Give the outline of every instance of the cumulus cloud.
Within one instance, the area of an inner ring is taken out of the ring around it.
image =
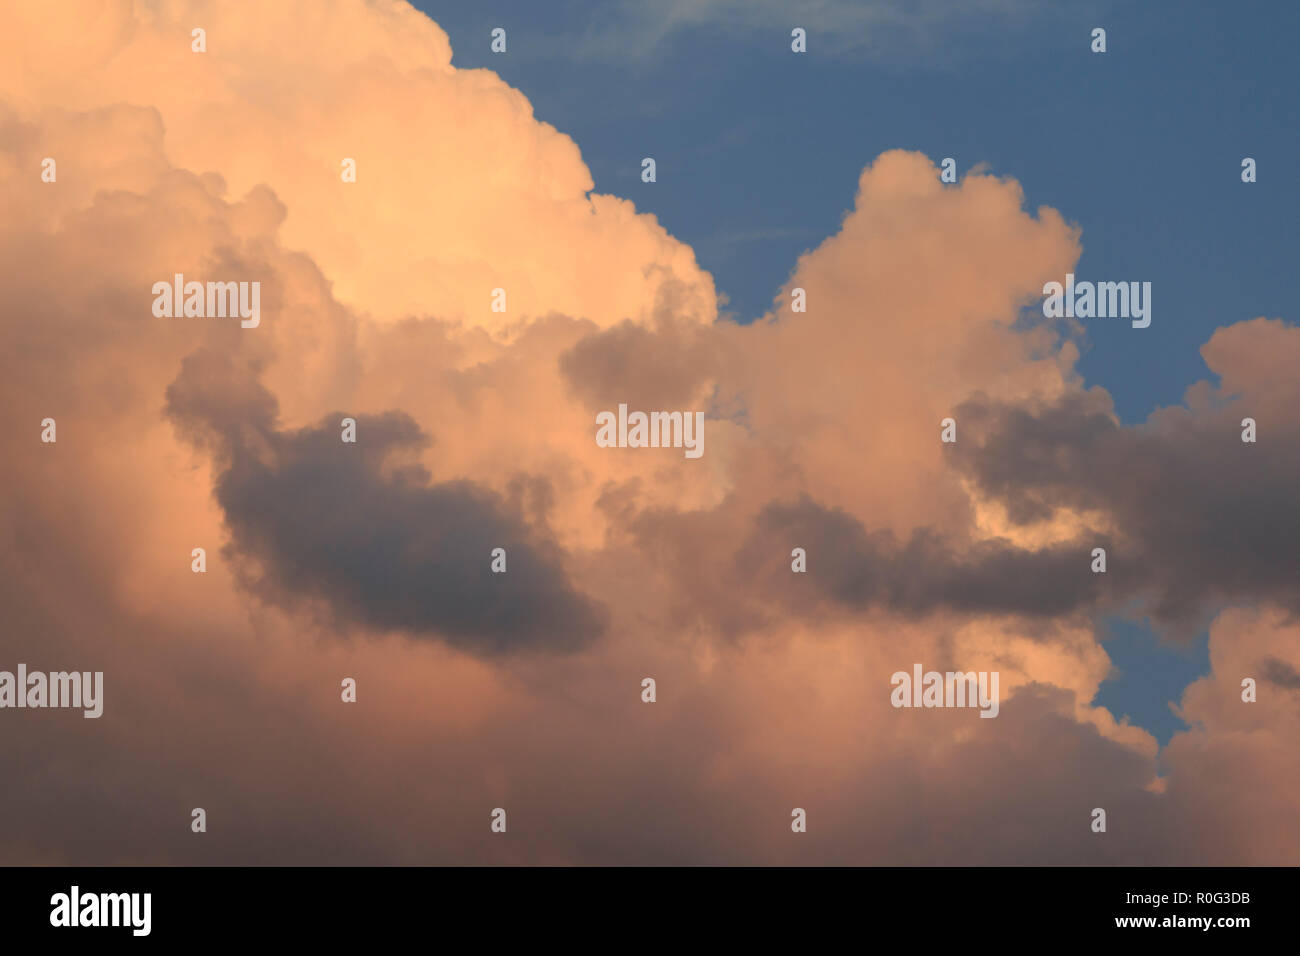
[[[693,252],[625,199],[598,194],[574,141],[535,117],[527,99],[488,70],[455,70],[446,33],[402,0],[295,0],[270,5],[75,0],[41,12],[5,8],[5,35],[28,37],[0,67],[0,87],[14,103],[87,111],[119,104],[147,104],[159,113],[169,159],[194,172],[218,170],[235,196],[264,183],[286,204],[282,236],[289,247],[306,251],[330,278],[339,300],[382,320],[432,314],[505,332],[521,320],[555,310],[604,325],[644,320],[665,283],[685,287],[691,316],[705,322],[717,314],[712,278],[697,266]],[[207,53],[191,52],[191,30],[205,29]],[[491,311],[494,288],[506,289],[507,313]],[[341,182],[343,159],[356,160],[356,183]],[[600,266],[588,256],[602,249]]]
[[[1222,328],[1204,349],[1217,378],[1136,428],[1118,425],[1106,394],[1083,387],[1074,346],[1018,317],[1079,255],[1079,232],[1053,209],[1026,210],[1016,182],[980,173],[946,188],[926,156],[890,151],[866,165],[840,230],[797,261],[770,314],[747,328],[718,321],[712,283],[689,249],[622,198],[594,196],[577,147],[491,72],[453,69],[445,33],[402,3],[154,4],[84,0],[34,16],[6,6],[0,31],[22,39],[0,73],[0,282],[6,290],[0,390],[13,423],[0,437],[10,476],[0,566],[10,662],[105,671],[106,708],[97,722],[25,710],[0,742],[8,862],[1222,863],[1295,860],[1295,609],[1287,491],[1295,487],[1295,329],[1262,319]],[[1139,598],[1169,621],[1191,608],[1220,612],[1211,630],[1212,671],[1179,705],[1191,727],[1158,756],[1153,738],[1091,703],[1110,669],[1092,614]],[[599,449],[594,415],[623,403],[707,411],[707,454],[696,462],[671,449]],[[889,676],[919,661],[929,668],[1000,671],[1001,715],[892,709]],[[150,288],[175,275],[262,283],[262,323],[153,316]],[[197,846],[182,825],[197,804],[221,823]],[[1087,828],[1091,807],[1106,806],[1114,839],[1096,840]],[[511,841],[490,838],[487,810],[509,808]],[[791,807],[810,809],[808,840],[789,840]],[[1112,551],[1105,580],[1087,567],[1094,541]],[[1242,446],[1236,421],[1257,418],[1261,441]],[[342,677],[355,677],[362,707],[339,702]],[[1244,676],[1261,679],[1258,705],[1239,701]],[[59,182],[40,182],[40,158],[57,154]],[[190,53],[189,29],[207,28],[209,53]],[[791,548],[808,549],[808,574],[789,573]],[[356,154],[358,183],[340,182],[339,160]],[[358,421],[357,446],[338,440],[343,415]],[[209,572],[190,573],[191,548],[208,548]],[[506,547],[509,572],[491,576],[488,555]],[[958,418],[958,445],[938,441],[946,416]],[[58,443],[38,441],[43,417],[58,419]],[[643,677],[658,679],[659,701],[640,703]],[[507,288],[508,312],[489,312],[494,286]],[[789,311],[794,287],[807,290],[808,312]]]
[[[575,649],[597,637],[605,621],[602,611],[577,593],[566,578],[553,544],[535,533],[495,495],[465,481],[431,484],[428,472],[419,463],[400,463],[401,454],[429,442],[412,419],[399,411],[352,421],[360,437],[354,444],[341,441],[342,413],[329,416],[317,426],[286,434],[275,429],[276,402],[249,370],[236,367],[227,354],[206,349],[184,359],[178,379],[167,388],[168,414],[185,430],[202,434],[223,466],[215,481],[215,493],[231,532],[230,554],[251,557],[261,565],[251,585],[272,602],[307,596],[322,599],[342,620],[439,636],[470,651],[495,653],[519,648]],[[500,547],[507,573],[492,572],[487,557]]]
[[[1219,330],[1202,351],[1209,366],[1221,379],[1217,387],[1203,382],[1189,390],[1185,406],[1159,410],[1140,426],[1124,427],[1114,416],[1108,396],[1099,390],[1069,392],[1051,404],[1017,406],[975,398],[958,409],[964,443],[952,458],[984,494],[1002,504],[1013,523],[1044,520],[1065,509],[1100,515],[1099,523],[1118,539],[1110,554],[1124,594],[1141,591],[1152,614],[1162,621],[1198,629],[1206,615],[1229,603],[1267,601],[1300,611],[1296,582],[1300,569],[1294,544],[1300,529],[1293,491],[1300,485],[1300,429],[1293,412],[1300,400],[1300,383],[1282,367],[1300,359],[1300,329],[1277,320],[1256,319]],[[1250,417],[1263,432],[1255,443],[1242,442],[1243,420]]]

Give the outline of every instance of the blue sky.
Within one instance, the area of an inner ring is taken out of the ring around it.
[[[1300,208],[1300,184],[1288,163],[1300,154],[1296,120],[1298,6],[1273,2],[946,2],[670,2],[416,2],[449,33],[458,68],[490,67],[529,98],[537,116],[575,138],[598,190],[629,198],[694,248],[739,322],[750,322],[766,311],[799,255],[835,232],[852,202],[859,171],[885,149],[904,148],[957,159],[959,175],[978,163],[1021,182],[1029,209],[1049,204],[1082,228],[1081,279],[1151,281],[1153,324],[1137,335],[1123,323],[1090,323],[1079,371],[1112,394],[1123,422],[1139,422],[1157,407],[1178,403],[1188,385],[1209,375],[1198,350],[1218,327],[1258,316],[1296,318],[1294,215]],[[1097,699],[1165,740],[1182,725],[1167,709],[1188,682],[1208,670],[1205,634],[1186,648],[1163,645],[1141,626],[1114,619],[1102,622],[1117,672]],[[793,26],[808,30],[808,54],[789,52]],[[1241,183],[1241,160],[1249,155],[1258,162],[1258,183]],[[508,30],[508,53],[489,52],[490,30]],[[640,182],[641,157],[656,157],[658,182]],[[1107,29],[1107,53],[1089,51],[1093,27]]]

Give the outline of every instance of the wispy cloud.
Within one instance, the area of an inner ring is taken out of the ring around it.
[[[787,36],[796,25],[808,31],[810,48],[831,55],[885,56],[905,52],[911,54],[938,47],[942,41],[974,23],[994,29],[1015,25],[1044,10],[1038,0],[805,0],[791,4],[780,0],[621,0],[593,18],[575,54],[588,59],[643,60],[660,54],[666,43],[692,31],[718,30],[720,36],[779,34]]]

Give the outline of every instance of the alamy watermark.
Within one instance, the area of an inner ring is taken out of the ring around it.
[[[218,317],[240,317],[242,328],[256,328],[260,323],[260,281],[195,282],[186,282],[182,273],[176,273],[171,282],[161,281],[154,283],[151,290],[155,297],[152,309],[154,317]]]
[[[56,893],[51,898],[50,925],[56,927],[130,927],[136,937],[148,936],[151,931],[151,893],[82,893],[77,885],[72,885],[69,893]]]
[[[1050,281],[1043,286],[1044,301],[1042,314],[1049,318],[1129,318],[1133,328],[1147,328],[1151,322],[1151,282],[1075,282],[1074,273],[1068,273],[1064,284]]]
[[[900,671],[894,673],[890,679],[894,689],[891,693],[891,705],[896,708],[921,707],[929,708],[944,707],[980,707],[980,718],[995,718],[999,712],[999,672],[924,672],[921,663],[915,663],[911,673]]]
[[[702,456],[704,449],[704,415],[703,411],[691,412],[627,412],[627,404],[619,404],[617,416],[611,411],[602,411],[595,417],[598,428],[595,438],[598,447],[616,447],[685,448],[685,458],[696,459]]]
[[[26,664],[19,663],[16,674],[0,670],[0,708],[83,708],[85,718],[99,718],[103,711],[103,672],[28,672]]]

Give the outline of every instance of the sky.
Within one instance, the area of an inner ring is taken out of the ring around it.
[[[449,32],[457,67],[492,69],[529,96],[538,117],[575,137],[598,189],[628,196],[691,246],[728,301],[723,310],[735,321],[748,324],[767,312],[798,257],[834,230],[851,201],[856,172],[869,158],[896,147],[957,159],[959,176],[978,164],[1021,183],[1028,209],[1050,204],[1083,230],[1078,278],[1150,280],[1161,319],[1137,337],[1118,324],[1089,326],[1078,368],[1086,381],[1108,389],[1122,422],[1139,423],[1158,407],[1178,404],[1187,386],[1209,374],[1198,348],[1220,324],[1257,316],[1295,316],[1294,210],[1300,209],[1300,183],[1285,172],[1288,157],[1300,155],[1294,58],[1289,39],[1300,24],[1296,9],[1267,2],[934,4],[923,26],[904,15],[906,4],[753,4],[764,12],[742,17],[724,3],[416,3]],[[1152,631],[1117,618],[1105,621],[1116,675],[1102,686],[1099,703],[1151,730],[1163,742],[1184,725],[1168,707],[1186,685],[1209,670],[1205,633],[1192,646],[1161,644]],[[809,55],[790,56],[788,31],[798,25],[809,32]],[[1273,169],[1248,186],[1239,180],[1245,155]],[[1108,50],[1099,56],[1077,38],[1107,28]],[[507,53],[490,51],[491,29],[508,27]],[[640,158],[656,158],[658,182],[640,182]]]
[[[1124,422],[1141,421],[1156,407],[1178,403],[1186,386],[1208,374],[1197,349],[1214,329],[1230,319],[1295,314],[1291,210],[1300,206],[1300,186],[1284,165],[1300,149],[1291,40],[1300,12],[1271,2],[1191,3],[934,3],[924,42],[903,26],[884,27],[876,49],[873,25],[820,13],[853,4],[755,4],[777,12],[737,27],[722,3],[417,4],[449,31],[457,67],[492,69],[528,96],[538,117],[576,139],[598,189],[628,196],[696,250],[741,323],[766,313],[797,257],[833,231],[851,202],[856,174],[867,160],[895,147],[956,159],[960,176],[979,163],[1022,184],[1027,209],[1049,204],[1083,229],[1078,275],[1152,280],[1162,316],[1140,339],[1108,324],[1089,328],[1080,372],[1112,393]],[[638,15],[673,8],[720,8],[717,17],[686,21],[645,52],[629,57],[623,51],[640,36]],[[808,56],[789,55],[789,30],[799,24],[810,32]],[[499,25],[513,26],[506,54],[490,52],[489,31]],[[1262,170],[1253,188],[1244,188],[1238,173],[1244,156],[1254,157]],[[1104,56],[1077,40],[1099,25],[1109,32]],[[660,173],[655,185],[640,183],[640,158],[655,155]],[[1229,243],[1206,234],[1206,219],[1235,238]]]
[[[46,10],[0,5],[0,33],[21,40],[0,68],[0,223],[6,487],[0,526],[0,595],[9,625],[0,647],[2,863],[479,864],[1279,864],[1300,858],[1300,636],[1295,489],[1300,482],[1300,340],[1292,282],[1296,76],[1287,46],[1297,14],[1270,4],[807,3],[426,4],[387,0],[285,0],[254,6],[186,0],[73,0]],[[1043,286],[1065,278],[1151,283],[1151,323],[1046,317]],[[6,704],[6,672],[102,672],[104,713]],[[895,678],[916,668],[997,676],[996,707],[900,707]],[[599,422],[622,407],[698,420],[698,449],[603,442]],[[159,306],[174,280],[258,290],[256,315]],[[807,53],[790,51],[793,27],[807,29]]]

